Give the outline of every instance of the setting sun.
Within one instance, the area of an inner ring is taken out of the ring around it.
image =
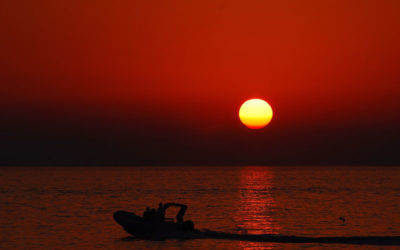
[[[240,108],[239,113],[239,117],[242,123],[249,128],[254,129],[259,129],[264,127],[269,124],[273,116],[273,112],[271,107],[266,101],[259,99],[250,99],[243,103]]]

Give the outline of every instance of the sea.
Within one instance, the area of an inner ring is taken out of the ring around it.
[[[206,167],[197,166],[161,167],[0,167],[0,249],[292,249],[344,249],[375,249],[387,246],[308,243],[280,243],[258,242],[223,239],[166,240],[154,241],[135,239],[113,220],[113,212],[123,210],[142,214],[146,207],[157,207],[159,202],[179,202],[189,206],[184,218],[194,221],[196,228],[239,234],[272,234],[314,237],[329,236],[400,236],[400,167],[368,166],[342,166],[338,167],[316,166],[284,167],[280,166]],[[174,218],[178,209],[169,208],[166,217]],[[400,246],[391,246],[392,250]]]

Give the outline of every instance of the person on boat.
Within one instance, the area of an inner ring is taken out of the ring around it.
[[[165,218],[165,211],[161,202],[159,205],[159,207],[157,210],[153,208],[151,209],[148,207],[147,207],[142,216],[143,220],[148,221],[153,220],[155,221],[159,221],[163,222]]]
[[[163,205],[161,201],[159,204],[159,206],[156,212],[156,216],[159,221],[164,222],[165,218],[165,210]]]
[[[148,220],[150,216],[150,209],[151,208],[147,207],[143,214],[143,216],[142,216],[144,220]]]
[[[150,220],[154,220],[156,217],[156,215],[157,213],[155,208],[153,208],[150,210],[150,214],[149,218]]]

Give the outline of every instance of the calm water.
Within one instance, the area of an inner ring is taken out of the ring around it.
[[[198,228],[237,233],[271,233],[304,236],[341,236],[400,235],[400,168],[392,167],[69,167],[44,167],[42,168],[0,168],[0,248],[49,248],[54,249],[73,248],[136,249],[154,248],[159,249],[210,249],[214,248],[227,249],[268,249],[292,247],[327,247],[322,244],[297,244],[246,242],[226,240],[189,240],[185,241],[171,240],[157,242],[127,239],[128,234],[112,220],[112,211],[121,210],[141,212],[148,206],[157,206],[159,201],[173,201],[188,204],[189,208],[185,218],[193,220]],[[357,245],[328,245],[329,248],[358,248]],[[166,217],[173,217],[176,210],[171,209]],[[344,217],[347,221],[343,224],[338,217]]]

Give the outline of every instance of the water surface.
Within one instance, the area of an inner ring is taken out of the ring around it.
[[[0,168],[0,248],[49,248],[56,249],[69,248],[144,249],[148,248],[171,249],[187,248],[192,249],[240,249],[296,247],[327,247],[322,244],[296,244],[249,242],[222,240],[190,240],[186,241],[172,240],[157,242],[127,239],[128,234],[112,220],[112,213],[117,210],[126,210],[140,213],[148,206],[156,207],[159,201],[186,203],[189,207],[185,218],[194,220],[196,228],[237,233],[265,233],[316,237],[321,236],[389,236],[400,235],[400,168],[396,167],[25,167],[13,168]],[[328,248],[358,248],[358,246],[334,244]],[[173,217],[177,210],[170,209],[166,217]],[[346,218],[344,224],[338,217]]]

